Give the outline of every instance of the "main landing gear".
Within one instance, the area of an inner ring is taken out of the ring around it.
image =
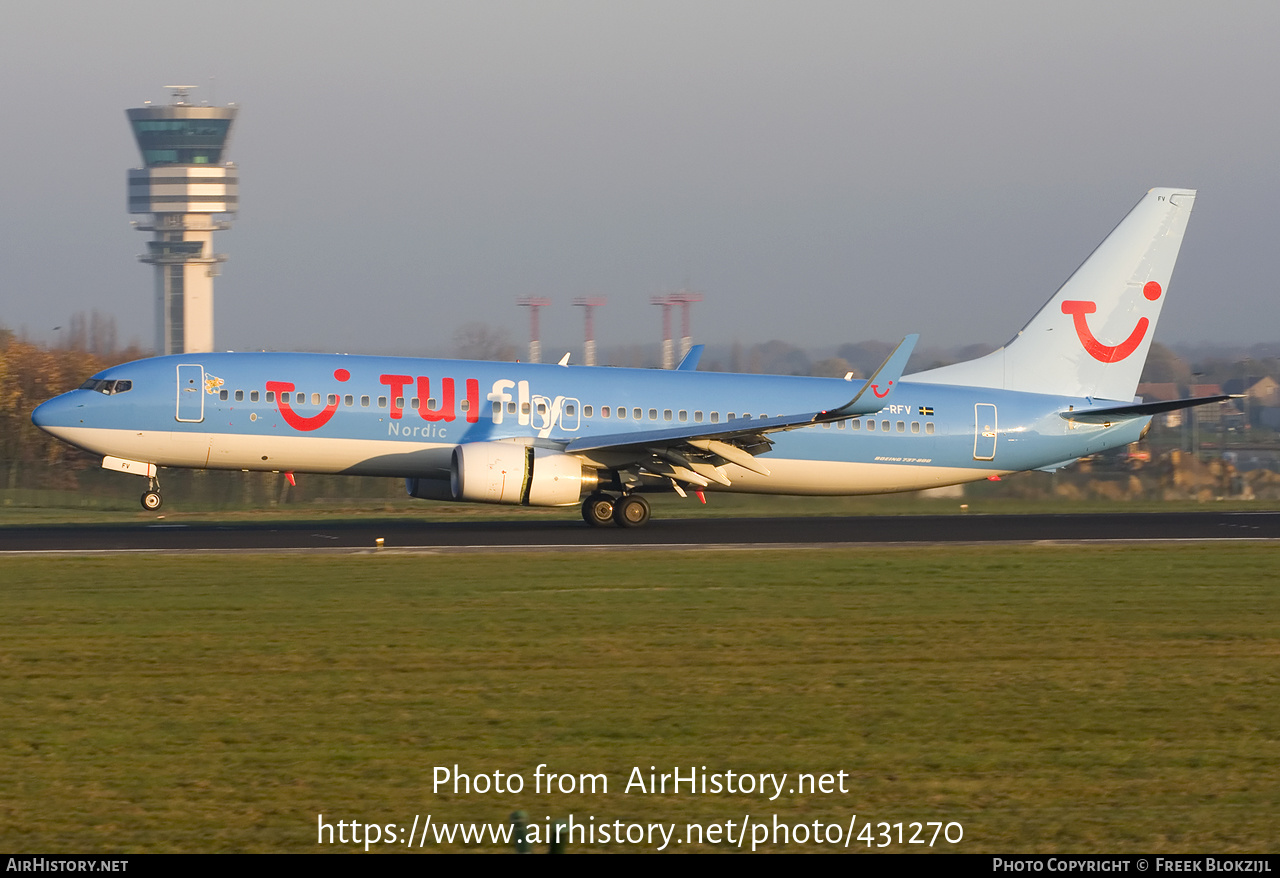
[[[159,509],[162,505],[162,498],[158,488],[158,481],[154,478],[150,478],[148,490],[141,497],[141,505],[144,510],[151,511]]]
[[[595,527],[603,527],[613,524],[627,528],[641,527],[649,521],[651,514],[650,504],[639,494],[629,494],[616,498],[611,495],[602,493],[593,493],[582,503],[582,516],[587,523]]]

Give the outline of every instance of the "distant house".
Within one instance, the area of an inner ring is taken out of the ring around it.
[[[1219,425],[1229,413],[1236,413],[1237,409],[1229,403],[1222,404],[1212,404],[1196,407],[1195,415],[1201,425]],[[1205,383],[1203,384],[1190,384],[1188,390],[1188,395],[1193,398],[1223,395],[1222,385]]]
[[[1269,376],[1254,376],[1241,379],[1231,379],[1223,384],[1224,393],[1244,395],[1237,403],[1244,411],[1250,424],[1266,426],[1272,429],[1280,429],[1280,382]]]
[[[1138,385],[1136,393],[1145,402],[1155,402],[1175,400],[1181,398],[1180,387],[1174,382],[1145,382]],[[1163,427],[1174,428],[1182,425],[1184,417],[1184,410],[1178,410],[1161,414],[1156,418]]]
[[[1180,398],[1180,387],[1174,382],[1145,382],[1138,385],[1136,394],[1147,402],[1168,401]]]
[[[1280,406],[1280,382],[1269,376],[1255,377],[1232,379],[1222,384],[1223,392],[1235,395],[1243,395],[1247,400],[1249,406],[1268,407]]]

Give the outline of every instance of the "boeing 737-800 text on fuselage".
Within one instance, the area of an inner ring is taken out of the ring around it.
[[[32,421],[46,432],[103,457],[103,466],[148,478],[143,507],[159,508],[157,469],[167,467],[352,474],[405,478],[410,495],[425,499],[547,506],[581,505],[584,519],[594,525],[640,526],[650,518],[646,492],[704,490],[773,494],[842,495],[907,491],[979,480],[1016,471],[1060,468],[1081,457],[1134,442],[1155,414],[1224,397],[1146,404],[1133,398],[1196,194],[1192,190],[1152,189],[1027,325],[1007,345],[980,359],[903,376],[916,336],[907,336],[867,381],[697,372],[698,347],[674,370],[285,353],[208,353],[153,358],[113,367],[35,409]]]

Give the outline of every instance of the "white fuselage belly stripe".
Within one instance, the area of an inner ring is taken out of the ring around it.
[[[317,437],[257,436],[223,433],[147,432],[67,427],[58,429],[59,437],[90,451],[166,466],[238,470],[307,472],[400,477],[447,477],[454,444]],[[725,468],[731,487],[711,486],[708,490],[774,494],[825,495],[871,494],[936,487],[983,479],[1006,470],[908,464],[797,460],[769,456],[764,459],[772,474],[766,477],[729,463]]]
[[[147,432],[68,427],[56,430],[60,438],[91,451],[166,466],[242,470],[311,472],[395,476],[425,476],[449,468],[453,444],[320,437],[314,436],[254,436],[230,433]]]

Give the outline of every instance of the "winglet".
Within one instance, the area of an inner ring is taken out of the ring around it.
[[[696,344],[691,347],[677,366],[675,370],[684,371],[696,371],[705,346],[702,344]]]
[[[894,388],[901,377],[909,359],[919,338],[919,334],[911,334],[905,337],[867,381],[851,401],[840,408],[822,413],[814,420],[819,421],[836,420],[876,412],[885,407]]]

